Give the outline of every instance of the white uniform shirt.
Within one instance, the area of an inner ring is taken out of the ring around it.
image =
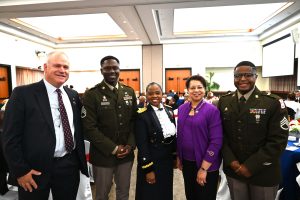
[[[156,116],[157,116],[162,128],[163,132],[164,139],[175,135],[176,133],[176,128],[174,124],[171,121],[162,104],[161,103],[160,108],[164,108],[162,110],[158,110],[160,109],[156,107],[151,105],[155,112]]]

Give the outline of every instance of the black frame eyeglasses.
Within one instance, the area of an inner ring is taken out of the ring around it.
[[[242,79],[240,78],[244,77],[247,79],[252,78],[257,75],[253,73],[235,73],[234,76],[235,79]]]

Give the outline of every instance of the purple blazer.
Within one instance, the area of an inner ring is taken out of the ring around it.
[[[221,163],[221,159],[220,150],[222,146],[223,133],[222,132],[222,125],[220,113],[217,107],[204,101],[205,102],[200,102],[196,108],[199,111],[193,116],[192,125],[193,127],[188,130],[192,130],[192,140],[196,161],[198,169],[200,168],[203,160],[212,163],[208,171],[214,171],[219,169]],[[183,131],[184,130],[185,122],[189,114],[191,107],[191,103],[185,103],[179,107],[178,112],[177,140],[177,154],[182,162],[182,140],[185,134]]]

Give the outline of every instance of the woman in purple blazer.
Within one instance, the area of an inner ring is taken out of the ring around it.
[[[221,162],[220,150],[222,146],[222,124],[218,108],[204,100],[206,84],[205,80],[202,76],[194,75],[189,78],[186,82],[186,87],[189,93],[190,98],[190,102],[184,104],[179,107],[178,114],[177,141],[177,153],[178,157],[177,162],[179,169],[182,169],[185,188],[185,192],[187,200],[197,200],[201,199],[210,200],[215,200],[216,198],[219,169]]]

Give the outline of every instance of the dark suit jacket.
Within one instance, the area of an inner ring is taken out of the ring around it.
[[[14,89],[6,108],[4,119],[3,137],[4,154],[6,157],[11,175],[16,184],[16,178],[25,175],[32,169],[34,169],[42,172],[41,178],[50,171],[53,166],[53,160],[56,142],[54,126],[52,118],[51,110],[46,88],[44,82],[41,81],[33,84],[17,87]],[[68,88],[64,88],[70,99],[73,111],[73,115],[75,130],[74,136],[76,142],[76,146],[75,150],[78,155],[80,165],[79,167],[83,174],[88,175],[86,162],[83,136],[80,118],[80,114],[81,104],[77,92]]]

